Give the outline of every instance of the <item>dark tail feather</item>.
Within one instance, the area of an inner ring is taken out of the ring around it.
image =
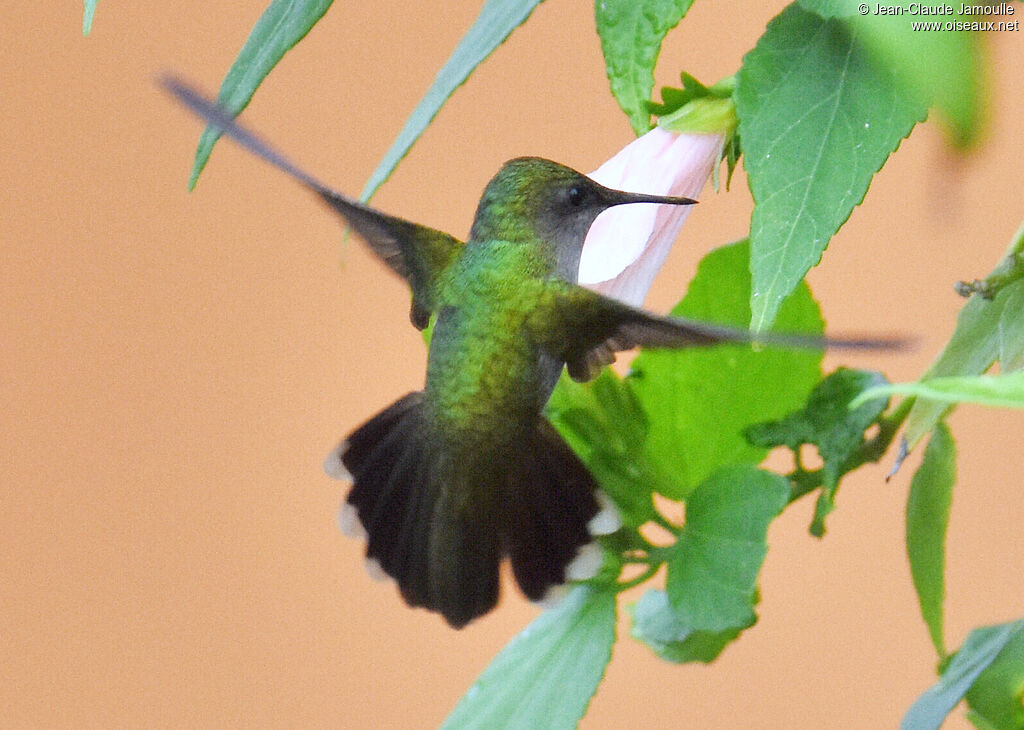
[[[466,511],[450,501],[454,495],[473,494],[475,485],[458,484],[463,472],[440,451],[422,409],[423,393],[408,394],[360,427],[328,458],[325,467],[331,476],[350,476],[354,483],[341,513],[342,528],[348,532],[367,535],[367,559],[396,581],[407,603],[442,613],[451,625],[458,628],[490,610],[497,603],[499,586],[500,541],[497,530],[488,518],[495,511],[486,509]]]
[[[516,580],[527,597],[538,602],[553,595],[553,589],[571,580],[591,577],[600,567],[602,553],[592,536],[614,531],[620,525],[611,503],[603,503],[592,476],[548,422],[542,420],[513,463],[468,464],[445,451],[423,406],[423,393],[408,394],[360,427],[328,458],[325,467],[332,476],[351,478],[353,483],[340,517],[343,531],[366,536],[368,567],[395,579],[406,603],[439,612],[456,629],[491,610],[498,600],[500,559],[508,554]]]
[[[562,585],[567,581],[592,577],[600,567],[602,553],[593,536],[615,531],[620,523],[613,506],[601,495],[591,474],[549,423],[541,418],[530,449],[526,449],[520,469],[510,474],[506,495],[507,513],[504,535],[505,550],[510,557],[517,582],[526,596],[537,602],[552,595],[552,589]]]

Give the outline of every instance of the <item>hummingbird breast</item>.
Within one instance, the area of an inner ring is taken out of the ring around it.
[[[526,324],[535,320],[549,274],[526,249],[496,243],[490,246],[471,242],[443,285],[430,347],[425,391],[407,395],[360,427],[340,446],[335,458],[355,479],[346,501],[347,523],[358,522],[368,535],[367,556],[396,580],[407,603],[440,612],[456,628],[492,609],[499,598],[499,562],[508,556],[517,583],[531,600],[541,600],[555,586],[583,575],[573,566],[582,555],[593,557],[591,522],[600,511],[592,476],[541,413],[564,364],[533,343]]]
[[[439,311],[430,347],[425,394],[441,439],[458,451],[471,450],[477,456],[499,462],[536,431],[537,421],[564,365],[540,350],[525,334],[525,324],[536,301],[543,276],[544,263],[521,244],[470,243],[448,289],[445,306]]]

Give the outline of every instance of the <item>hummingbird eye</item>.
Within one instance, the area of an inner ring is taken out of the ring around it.
[[[567,195],[568,201],[572,206],[576,207],[580,206],[584,202],[586,195],[583,189],[574,186],[568,190]]]

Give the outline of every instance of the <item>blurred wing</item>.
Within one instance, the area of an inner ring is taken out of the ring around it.
[[[597,376],[602,368],[615,360],[615,353],[639,347],[656,348],[679,348],[727,343],[761,343],[766,345],[790,348],[821,349],[828,347],[851,349],[898,349],[906,343],[900,338],[822,338],[795,334],[755,333],[745,330],[674,317],[658,316],[611,299],[587,289],[553,279],[546,285],[544,294],[527,326],[530,335],[538,345],[566,363],[570,376],[577,381],[589,380]]]
[[[413,294],[411,320],[421,330],[427,325],[430,313],[437,305],[437,283],[441,274],[459,255],[464,245],[461,241],[443,232],[382,213],[358,201],[333,190],[294,164],[254,133],[240,125],[222,108],[173,76],[160,79],[161,85],[194,113],[248,150],[296,179],[315,192],[332,208],[338,212],[380,258],[395,272],[409,281]]]
[[[413,299],[410,319],[420,331],[427,326],[431,312],[436,311],[438,281],[442,274],[459,256],[464,244],[450,235],[425,226],[381,213],[365,205],[331,190],[318,188],[316,191],[327,204],[337,211],[370,247],[391,269],[408,281],[413,293]]]

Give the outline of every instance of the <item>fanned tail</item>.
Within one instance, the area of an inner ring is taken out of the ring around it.
[[[553,597],[567,580],[590,578],[601,565],[601,552],[592,535],[612,532],[620,526],[614,508],[601,502],[592,476],[550,425],[540,418],[536,430],[511,459],[461,459],[445,451],[427,415],[422,391],[405,395],[355,431],[328,458],[324,467],[330,475],[354,481],[340,515],[341,528],[348,534],[367,538],[368,569],[395,579],[406,603],[441,613],[457,629],[494,608],[499,594],[499,563],[508,554],[515,578],[528,599],[539,601]]]
[[[517,583],[525,595],[533,601],[547,602],[561,593],[561,587],[568,581],[593,577],[601,566],[603,552],[593,537],[613,532],[621,526],[621,521],[611,502],[599,491],[593,476],[552,426],[541,417],[530,448],[525,449],[519,469],[512,471],[507,485],[506,518],[503,527],[505,553],[509,556]]]
[[[396,580],[405,602],[441,613],[451,625],[459,629],[472,619],[491,610],[497,602],[499,590],[500,541],[493,525],[481,524],[478,511],[459,510],[452,500],[465,492],[458,483],[460,473],[447,454],[440,452],[424,413],[422,391],[407,394],[359,428],[328,457],[324,467],[331,476],[352,479],[353,485],[342,508],[340,523],[347,535],[366,536],[368,567],[372,573],[382,573]]]

